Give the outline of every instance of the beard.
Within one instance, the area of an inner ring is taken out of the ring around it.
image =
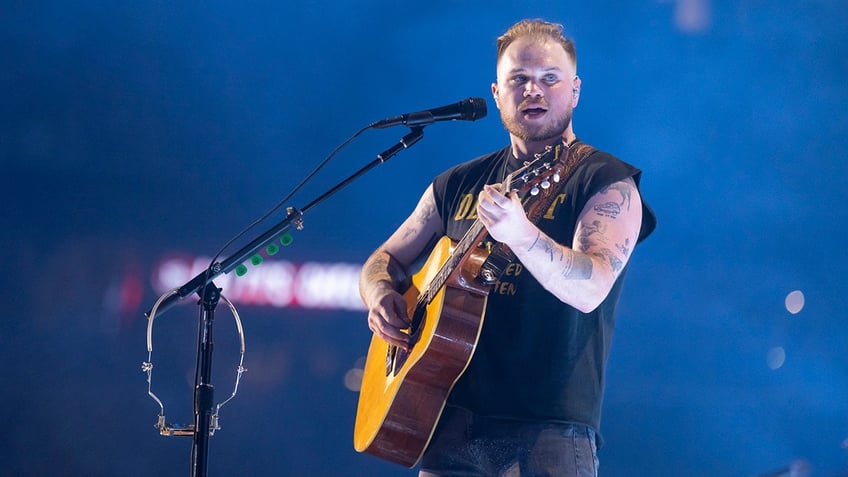
[[[519,108],[513,115],[507,115],[502,109],[500,112],[502,122],[509,133],[527,142],[538,142],[561,137],[564,133],[570,124],[572,119],[572,111],[570,108],[562,113],[559,117],[552,118],[542,124],[528,124],[521,122],[519,117],[523,108]]]

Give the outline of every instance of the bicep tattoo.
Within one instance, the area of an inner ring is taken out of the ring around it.
[[[581,225],[580,232],[578,236],[578,242],[580,246],[580,250],[583,251],[588,250],[592,245],[596,245],[594,239],[598,237],[602,237],[606,230],[606,224],[598,220],[594,220],[590,223],[583,222]]]
[[[629,238],[625,238],[624,244],[616,244],[616,248],[627,258],[630,254],[631,248],[630,244],[630,240]]]
[[[620,211],[620,207],[626,207],[629,211],[632,199],[632,193],[634,188],[630,183],[623,181],[619,181],[605,187],[598,192],[601,194],[605,194],[611,190],[616,191],[621,195],[621,200],[619,203],[611,202],[603,205],[608,206],[611,204],[615,204],[619,206],[619,213]],[[603,207],[601,206],[596,206],[596,212],[598,207]]]
[[[611,269],[615,272],[620,271],[623,267],[624,261],[613,249],[603,246],[608,243],[605,234],[608,227],[606,223],[598,220],[594,220],[590,223],[582,223],[578,236],[577,241],[579,245],[579,250],[585,253],[589,253],[595,257],[610,265]],[[615,244],[614,247],[626,258],[629,253],[629,239],[625,239],[625,244]]]
[[[604,248],[597,252],[593,253],[593,255],[604,261],[608,263],[613,271],[616,272],[620,271],[623,267],[624,262],[620,257],[615,254],[612,250],[608,248]]]
[[[596,205],[592,208],[597,215],[614,219],[618,217],[621,212],[621,204],[614,202],[610,201],[605,203]]]
[[[404,224],[402,237],[407,238],[420,232],[431,219],[437,214],[435,202],[433,200],[431,196],[422,199],[409,219]]]

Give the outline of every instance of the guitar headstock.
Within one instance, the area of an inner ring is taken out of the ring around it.
[[[554,146],[547,146],[545,151],[536,154],[533,160],[527,162],[520,168],[509,174],[501,185],[502,193],[506,194],[517,188],[520,195],[528,192],[534,196],[539,194],[540,189],[548,189],[551,185],[551,181],[558,183],[561,179],[561,173],[564,165],[560,158],[562,147],[561,143]]]

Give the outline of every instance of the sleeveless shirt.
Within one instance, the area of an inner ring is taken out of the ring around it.
[[[471,362],[452,390],[447,402],[485,416],[512,419],[549,421],[584,424],[599,432],[606,366],[616,317],[616,308],[625,271],[621,273],[604,301],[592,312],[584,313],[562,302],[542,287],[516,258],[489,294],[482,331]],[[435,200],[447,236],[458,241],[476,218],[477,196],[484,185],[502,182],[505,170],[518,167],[510,146],[450,168],[433,180]],[[558,243],[571,247],[579,213],[592,196],[607,186],[630,177],[639,185],[641,171],[605,152],[595,151],[578,165],[565,184],[559,184],[552,205],[537,223],[540,229]],[[643,199],[643,218],[639,241],[647,237],[655,227],[655,216]]]

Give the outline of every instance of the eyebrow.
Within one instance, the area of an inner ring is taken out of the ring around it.
[[[550,67],[542,68],[543,73],[544,72],[548,72],[553,71],[560,72],[563,70],[557,66],[552,66]],[[536,69],[534,68],[514,68],[507,73],[509,74],[513,74],[530,70],[531,69]]]

